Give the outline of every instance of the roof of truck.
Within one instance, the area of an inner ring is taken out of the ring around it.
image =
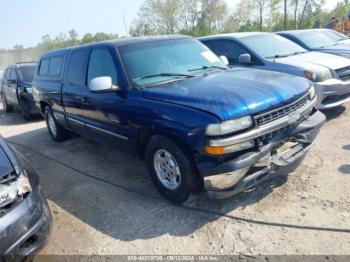
[[[49,56],[60,55],[67,53],[70,50],[76,48],[94,46],[108,45],[116,47],[139,43],[143,43],[159,41],[167,40],[184,39],[190,39],[193,37],[182,35],[162,35],[160,36],[146,36],[136,37],[124,38],[106,41],[96,42],[78,46],[60,49],[55,49],[57,50],[50,51],[44,54],[43,57]]]

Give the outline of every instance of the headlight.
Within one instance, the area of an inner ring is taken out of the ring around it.
[[[305,73],[305,77],[310,80],[314,82],[322,82],[326,80],[334,78],[333,77],[332,73],[330,70],[326,69],[324,70],[307,70],[303,73]]]
[[[211,136],[217,136],[229,134],[234,132],[248,128],[252,126],[253,122],[252,118],[249,116],[245,117],[243,117],[238,119],[226,121],[222,123],[218,124],[212,124],[207,127],[206,131],[206,135]]]
[[[29,180],[25,174],[23,173],[16,177],[15,177],[4,184],[0,184],[0,208],[1,208],[15,201],[18,197],[22,197],[24,195],[32,191],[29,181]]]
[[[316,92],[314,86],[312,86],[309,91],[309,95],[311,100],[315,98],[316,94]]]
[[[28,94],[32,94],[32,88],[26,88],[26,90]]]

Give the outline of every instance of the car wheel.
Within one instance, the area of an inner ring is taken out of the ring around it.
[[[51,137],[55,142],[61,142],[65,140],[69,137],[69,131],[64,128],[60,125],[59,124],[55,118],[52,110],[48,105],[45,109],[45,119],[48,130]]]
[[[21,97],[20,97],[19,101],[19,105],[21,112],[22,117],[27,121],[31,120],[32,116],[30,113],[30,106],[28,102],[25,98]]]
[[[7,101],[5,94],[1,94],[1,99],[3,106],[4,111],[7,113],[9,113],[13,111],[13,106],[8,104]]]
[[[146,160],[151,179],[161,194],[170,201],[176,204],[180,204],[187,200],[191,194],[195,191],[197,178],[190,158],[183,149],[169,139],[163,136],[155,136],[149,141],[146,151]]]

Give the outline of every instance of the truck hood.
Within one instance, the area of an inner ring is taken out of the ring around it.
[[[143,90],[143,96],[147,99],[156,100],[185,106],[210,113],[216,116],[223,121],[243,116],[256,114],[263,111],[270,110],[284,105],[300,97],[307,92],[312,84],[306,79],[276,72],[261,70],[236,68],[231,70],[225,71],[218,73],[212,73],[202,77],[198,77],[181,81],[171,84],[148,88]]]
[[[306,53],[282,58],[276,59],[276,62],[301,67],[307,70],[315,70],[322,69],[326,67],[330,69],[335,70],[349,66],[350,66],[350,61],[349,59],[330,54],[318,52],[310,52]]]

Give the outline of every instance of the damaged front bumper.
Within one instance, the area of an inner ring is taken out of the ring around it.
[[[240,157],[222,162],[214,162],[212,161],[197,163],[198,170],[204,179],[204,186],[209,197],[218,199],[225,198],[232,196],[257,186],[261,182],[283,174],[287,174],[294,171],[300,163],[308,150],[310,149],[320,129],[326,121],[325,116],[318,110],[313,113],[292,129],[286,132],[281,139],[273,140],[269,143],[259,147],[257,151],[247,153]]]

